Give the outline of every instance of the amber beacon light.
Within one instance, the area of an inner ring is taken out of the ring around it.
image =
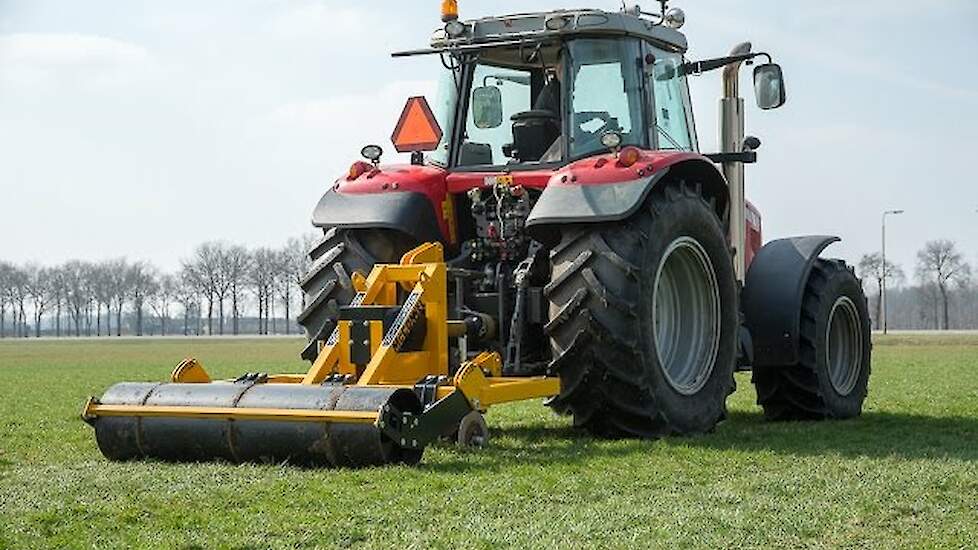
[[[441,15],[442,22],[450,22],[458,19],[458,4],[457,0],[442,0]]]

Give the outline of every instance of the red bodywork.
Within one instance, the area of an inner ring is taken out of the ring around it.
[[[382,193],[396,191],[411,191],[423,193],[431,202],[438,218],[438,225],[450,244],[455,244],[454,203],[447,198],[487,184],[497,177],[508,173],[495,171],[491,172],[448,171],[442,168],[426,165],[388,165],[370,170],[353,179],[343,177],[336,181],[334,189],[342,193],[359,194]],[[626,182],[646,178],[658,171],[681,162],[696,159],[707,161],[706,157],[693,152],[641,150],[637,162],[630,166],[623,166],[614,154],[608,153],[582,159],[556,169],[527,170],[510,172],[514,185],[541,190],[548,186],[595,185]],[[760,214],[754,206],[747,203],[747,243],[745,259],[748,266],[761,245],[761,229]]]

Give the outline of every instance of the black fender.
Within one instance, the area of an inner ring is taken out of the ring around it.
[[[831,244],[841,240],[838,236],[801,236],[771,241],[761,248],[750,265],[742,294],[742,308],[753,345],[754,367],[787,366],[797,364],[799,360],[799,337],[802,302],[806,285],[813,265],[822,251]]]
[[[584,185],[551,184],[544,189],[527,218],[525,226],[528,234],[545,245],[554,246],[559,240],[559,228],[564,225],[621,221],[628,218],[638,210],[654,187],[669,176],[675,179],[687,179],[701,184],[703,193],[713,204],[721,220],[726,220],[727,205],[729,201],[729,191],[725,180],[713,164],[704,159],[687,159],[659,170],[648,176],[621,182]]]
[[[331,189],[325,193],[313,211],[312,224],[318,227],[364,228],[379,228],[396,230],[415,238],[419,242],[436,242],[444,240],[431,201],[425,194],[419,192],[405,191],[378,193],[341,193]]]

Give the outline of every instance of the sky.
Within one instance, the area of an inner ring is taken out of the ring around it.
[[[391,155],[390,134],[407,96],[433,93],[441,66],[437,58],[391,59],[390,51],[424,47],[439,22],[439,1],[227,0],[0,0],[0,260],[54,264],[73,258],[95,260],[121,256],[149,261],[174,270],[196,245],[208,239],[274,247],[309,230],[312,209],[329,184],[355,160],[362,145],[379,142]],[[829,252],[851,260],[880,249],[880,216],[885,209],[906,209],[888,222],[888,255],[912,275],[916,251],[933,238],[953,239],[970,262],[978,264],[978,70],[978,1],[825,0],[816,2],[690,0],[671,4],[685,9],[690,60],[725,55],[735,43],[750,39],[757,50],[769,51],[784,69],[789,102],[780,110],[763,112],[749,105],[746,132],[763,140],[758,163],[747,168],[747,196],[762,211],[765,239],[802,234],[838,234],[844,239]],[[716,152],[716,107],[721,85],[718,72],[690,79],[701,151]],[[462,18],[570,7],[559,1],[459,0]],[[620,1],[592,0],[589,7],[618,9]],[[751,104],[748,71],[743,71],[742,89]]]

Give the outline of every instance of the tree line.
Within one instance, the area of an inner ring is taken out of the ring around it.
[[[307,252],[317,237],[310,235],[291,239],[281,248],[252,248],[220,241],[207,242],[197,246],[174,273],[164,272],[151,263],[120,258],[98,262],[71,260],[57,266],[44,266],[33,263],[18,265],[0,260],[0,337],[161,335],[176,334],[190,335],[263,334],[291,333],[297,330],[293,317],[304,306],[299,284],[309,267]]]
[[[858,264],[858,273],[862,279],[869,302],[871,315],[875,328],[882,328],[882,290],[885,281],[886,293],[887,326],[891,329],[929,330],[978,329],[978,285],[972,278],[972,269],[953,241],[941,239],[927,242],[917,254],[916,262],[910,281],[903,268],[887,259],[885,263],[879,252],[863,255]]]
[[[281,248],[253,248],[217,241],[200,244],[175,273],[165,273],[149,262],[121,258],[98,262],[71,260],[55,267],[30,263],[18,265],[0,261],[0,337],[161,335],[288,334],[298,330],[293,317],[305,306],[299,284],[310,266],[307,254],[317,236],[290,239]],[[864,254],[856,266],[868,298],[874,328],[881,328],[881,290],[885,279],[887,290],[888,327],[892,329],[978,329],[978,285],[972,278],[972,269],[952,240],[927,241],[918,254],[911,285],[903,268],[875,253]]]

